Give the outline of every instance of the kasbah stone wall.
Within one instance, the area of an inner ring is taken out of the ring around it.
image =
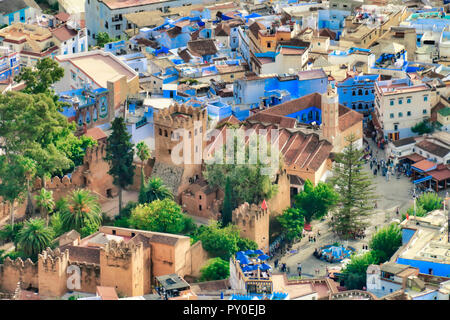
[[[106,143],[99,143],[101,144],[88,149],[84,158],[84,163],[76,168],[72,174],[71,178],[65,175],[62,179],[56,176],[45,182],[45,188],[52,191],[55,201],[66,196],[72,191],[78,188],[85,188],[97,195],[100,203],[106,202],[109,196],[113,196],[117,195],[117,189],[113,184],[113,178],[108,174],[109,166],[107,162],[103,159],[106,155]],[[10,207],[8,203],[0,202],[0,221],[10,215]],[[34,196],[44,186],[40,178],[36,178],[33,187],[33,200],[35,203]],[[15,203],[15,215],[20,216],[24,214],[26,206],[25,202],[19,204]]]

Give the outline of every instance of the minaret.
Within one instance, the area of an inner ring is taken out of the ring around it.
[[[327,92],[322,95],[321,104],[322,114],[322,118],[323,136],[332,144],[336,138],[338,134],[339,126],[338,128],[339,108],[338,96],[334,89],[328,84]]]

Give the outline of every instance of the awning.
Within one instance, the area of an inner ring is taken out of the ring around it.
[[[413,184],[416,184],[424,182],[432,179],[432,176],[426,176],[426,177],[419,179],[413,181]]]
[[[428,173],[429,175],[433,177],[433,179],[437,180],[438,181],[443,181],[449,179],[450,179],[450,170],[446,168],[447,169],[441,170],[435,170]]]

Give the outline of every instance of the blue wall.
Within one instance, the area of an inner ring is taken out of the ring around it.
[[[429,274],[429,269],[433,270],[432,274],[435,275],[439,276],[450,277],[450,264],[435,263],[435,262],[428,261],[414,260],[410,259],[398,258],[396,262],[400,264],[409,265],[413,267],[419,268],[420,272],[421,273],[425,274]]]

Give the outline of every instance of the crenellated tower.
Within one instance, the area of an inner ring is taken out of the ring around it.
[[[69,252],[66,248],[62,253],[59,248],[53,250],[48,248],[38,255],[39,296],[51,298],[63,296],[67,291],[67,268],[69,264]]]
[[[100,256],[100,282],[102,286],[110,286],[115,288],[118,293],[127,296],[138,296],[148,293],[144,282],[149,279],[150,268],[146,262],[146,256],[143,242],[136,243],[132,241],[125,243],[125,241],[118,242],[111,240],[101,249]]]
[[[232,213],[232,223],[240,228],[240,236],[253,240],[258,244],[258,248],[267,253],[269,250],[269,218],[270,214],[265,199],[261,205],[254,204],[250,205],[246,202],[235,209]]]

